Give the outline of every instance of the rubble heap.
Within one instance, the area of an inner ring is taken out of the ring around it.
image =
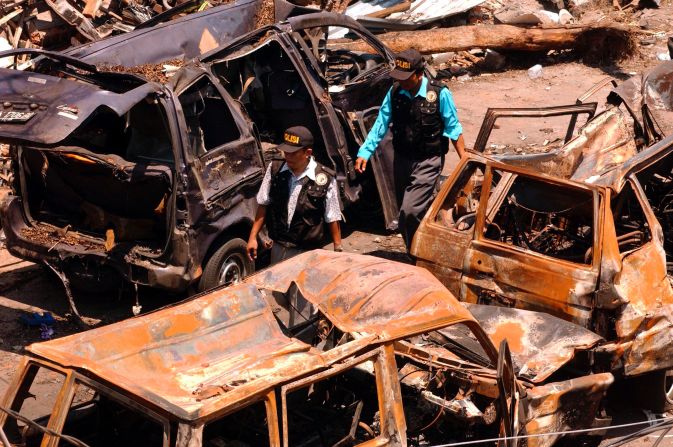
[[[51,50],[57,50],[145,27],[193,12],[204,10],[231,0],[17,0],[0,2],[0,50],[15,48],[39,48]],[[0,66],[8,66],[12,60],[0,60]]]

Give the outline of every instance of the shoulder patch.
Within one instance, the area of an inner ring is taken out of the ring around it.
[[[325,173],[321,172],[317,174],[316,177],[315,181],[317,185],[322,186],[326,185],[328,181],[328,177]]]

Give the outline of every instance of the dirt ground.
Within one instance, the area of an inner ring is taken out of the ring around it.
[[[637,23],[642,31],[636,38],[639,53],[627,61],[596,67],[584,64],[581,58],[571,55],[508,55],[508,66],[500,72],[485,72],[475,69],[469,74],[452,78],[448,82],[458,109],[467,145],[471,147],[476,137],[487,107],[529,107],[573,104],[577,97],[605,78],[610,77],[619,81],[657,64],[657,55],[666,52],[666,38],[673,34],[673,6],[670,1],[663,1],[660,9],[646,10],[623,17],[624,22]],[[20,321],[20,316],[32,312],[49,312],[56,318],[53,337],[60,337],[77,332],[80,328],[69,321],[67,301],[60,280],[43,267],[14,258],[4,249],[0,249],[0,395],[5,393],[24,347],[41,339],[41,329],[27,326]],[[400,235],[386,233],[379,224],[368,229],[345,227],[344,247],[346,251],[375,255],[409,263]],[[130,317],[135,295],[129,289],[120,292],[102,293],[74,292],[81,313],[96,324],[106,324]],[[491,140],[497,145],[512,142],[540,142],[554,139],[553,135],[565,132],[565,123],[551,119],[543,119],[526,125],[503,125],[495,131]],[[185,297],[140,289],[140,302],[145,312],[177,301]],[[646,420],[647,416],[641,412],[624,412],[614,415],[614,424]],[[526,69],[538,63],[543,66],[542,77],[531,80]],[[449,154],[444,173],[448,176],[457,162],[457,156]],[[609,88],[605,87],[591,99],[603,104]],[[654,437],[633,442],[629,446],[647,446],[652,444]],[[672,434],[659,445],[673,446]],[[614,438],[627,432],[608,433],[607,438]],[[47,392],[54,386],[45,380],[44,388]]]

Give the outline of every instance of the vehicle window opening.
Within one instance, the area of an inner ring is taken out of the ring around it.
[[[470,371],[477,374],[481,367],[493,369],[493,365],[485,351],[470,328],[463,324],[457,324],[419,335],[395,343],[397,366],[409,438],[413,442],[423,442],[431,445],[468,439],[474,433],[472,429],[478,430],[479,435],[497,434],[496,400],[474,392],[469,379],[459,379]],[[470,429],[465,431],[465,422],[470,424]]]
[[[149,97],[135,105],[124,115],[120,117],[109,109],[105,107],[100,107],[80,126],[62,142],[60,146],[81,148],[94,154],[115,155],[128,162],[139,163],[154,163],[174,165],[174,159],[169,128],[163,107],[154,99]]]
[[[485,167],[482,163],[470,162],[463,169],[457,178],[447,195],[435,218],[435,222],[447,228],[461,232],[466,232],[472,229],[476,221],[476,217],[484,178]]]
[[[381,424],[374,361],[368,360],[336,375],[313,382],[302,387],[288,392],[285,397],[286,403],[284,416],[287,423],[287,446],[318,446],[322,447],[343,446],[352,446],[378,437],[381,432]]]
[[[195,84],[180,95],[179,99],[188,128],[190,143],[196,156],[200,156],[213,149],[217,148],[240,138],[240,132],[233,118],[230,108],[210,80],[206,77],[202,77]]]
[[[263,295],[269,304],[274,310],[274,315],[285,334],[322,350],[326,351],[352,340],[351,336],[342,332],[314,306],[305,298],[293,282],[286,293],[261,289]]]
[[[277,41],[271,39],[251,52],[242,56],[213,64],[212,68],[232,97],[239,99],[249,117],[257,127],[266,158],[279,156],[274,147],[282,142],[283,134],[287,128],[295,126],[304,126],[312,132],[314,139],[313,154],[318,161],[329,167],[333,167],[326,151],[321,129],[318,123],[312,97],[293,63],[285,51]]]
[[[327,82],[330,92],[339,92],[347,85],[369,80],[374,76],[388,70],[383,56],[355,31],[349,28],[337,26],[309,28],[301,30],[297,33],[303,40],[320,66],[322,76]],[[358,50],[349,50],[348,46],[360,46]]]
[[[483,152],[489,154],[508,154],[512,155],[525,154],[540,154],[558,150],[565,144],[572,115],[570,113],[557,116],[535,117],[501,116],[496,119]],[[570,138],[577,136],[589,118],[588,113],[577,114],[577,120]],[[522,120],[526,121],[526,131],[521,130],[523,124]]]
[[[10,409],[46,428],[60,391],[65,381],[65,374],[32,363],[28,368],[11,406]],[[44,433],[38,429],[7,415],[3,429],[11,443],[28,447],[36,447],[40,445]]]
[[[203,446],[213,446],[262,447],[269,446],[269,434],[266,410],[263,402],[257,402],[243,409],[212,422],[205,425],[203,436]]]
[[[624,187],[620,193],[613,198],[611,207],[614,219],[615,227],[620,253],[625,253],[638,248],[651,240],[651,232],[643,211],[642,207],[633,189],[631,182],[626,182]]]
[[[62,433],[78,439],[93,447],[123,446],[128,447],[163,447],[164,433],[163,425],[158,421],[134,408],[128,406],[108,395],[76,380],[74,396],[67,413]],[[65,447],[72,445],[66,440],[60,439],[57,445]]]
[[[21,151],[27,205],[33,219],[105,240],[106,250],[116,248],[127,250],[137,246],[156,251],[165,245],[169,223],[169,201],[172,191],[173,155],[165,113],[160,105],[150,100],[144,100],[137,104],[123,117],[101,111],[93,116],[57,148],[51,149],[24,147]],[[26,237],[58,241],[64,237],[44,227],[35,226],[24,230],[31,232]],[[103,243],[98,244],[71,239],[72,245],[81,243],[90,247],[103,248]]]
[[[522,248],[558,259],[579,263],[590,264],[593,244],[594,222],[593,192],[554,185],[518,175],[504,197],[492,222],[488,218],[483,232],[486,238]]]
[[[673,157],[665,157],[659,162],[636,174],[637,179],[643,189],[648,202],[657,219],[661,225],[664,236],[664,248],[666,255],[668,275],[673,274]]]

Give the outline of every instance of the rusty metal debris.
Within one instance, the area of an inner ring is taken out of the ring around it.
[[[157,445],[158,438],[180,447],[236,442],[240,445],[277,445],[358,443],[368,441],[389,445],[447,443],[478,435],[550,434],[526,440],[529,446],[551,446],[559,437],[558,431],[598,427],[596,415],[605,391],[613,381],[611,373],[589,374],[582,361],[599,338],[583,328],[547,315],[509,309],[479,307],[486,328],[426,270],[373,257],[320,250],[300,255],[231,286],[152,313],[71,336],[29,346],[10,389],[0,405],[0,425],[15,442],[35,442],[61,434],[87,442],[105,436],[117,443],[133,438],[144,445]],[[50,414],[33,422],[50,428],[29,430],[20,417],[33,380],[40,373],[67,377]],[[532,373],[532,364],[544,361],[545,373]],[[114,418],[98,418],[110,410],[118,416]],[[507,341],[500,341],[503,335],[514,345],[512,358]]]
[[[124,0],[120,1],[102,0],[19,0],[2,3],[2,16],[0,20],[0,50],[22,48],[61,49],[95,41],[114,35],[144,28],[231,2],[231,0],[216,1],[188,0],[184,1],[164,0]],[[11,60],[3,59],[0,66],[7,67]],[[248,19],[252,22],[255,12]],[[263,1],[257,1],[259,9]]]

